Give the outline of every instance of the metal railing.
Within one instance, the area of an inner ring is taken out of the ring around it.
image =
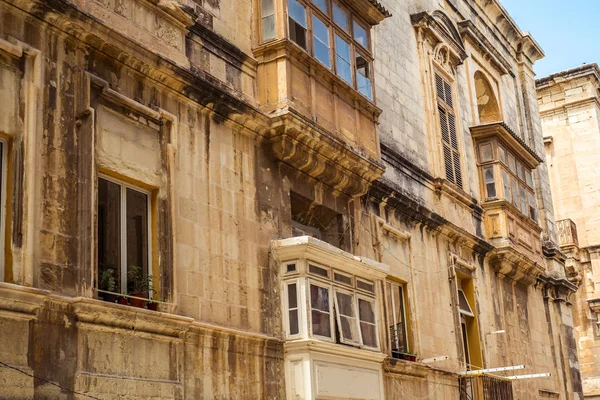
[[[460,400],[513,400],[513,395],[512,382],[509,380],[482,374],[480,375],[466,376],[459,378]]]
[[[408,351],[407,340],[403,322],[390,326],[390,334],[392,353],[392,357],[396,358],[400,358],[400,355],[405,353]]]

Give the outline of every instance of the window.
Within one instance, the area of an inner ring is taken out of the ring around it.
[[[311,318],[311,331],[313,335],[327,338],[331,338],[331,312],[330,289],[316,284],[310,283],[310,296]]]
[[[452,91],[451,85],[437,73],[435,75],[438,109],[442,139],[442,146],[443,148],[446,179],[461,188],[463,187],[458,139],[456,128],[456,121],[454,113]]]
[[[7,171],[8,167],[7,162],[7,144],[4,140],[0,140],[0,243],[2,243],[0,253],[0,281],[4,281],[6,279],[5,264],[5,250],[4,245],[5,241],[6,219],[6,204],[7,200],[6,198],[7,184],[6,186],[7,178]]]
[[[403,285],[393,282],[386,282],[387,288],[386,292],[387,296],[387,308],[389,316],[389,325],[391,345],[392,357],[399,358],[400,354],[409,352],[407,334],[404,287]]]
[[[125,183],[101,176],[98,181],[98,211],[97,215],[98,251],[98,267],[99,291],[125,293],[138,297],[148,297],[152,290],[149,284],[151,277],[150,196],[148,192]]]
[[[489,139],[477,144],[478,151],[478,161],[481,175],[483,196],[486,200],[495,199],[504,199],[515,207],[519,212],[532,219],[537,221],[537,216],[535,204],[535,195],[533,187],[533,174],[531,169],[521,160],[517,159],[513,153],[505,148],[500,142],[494,139],[490,140]],[[502,176],[502,183],[501,187],[496,185],[497,176]]]
[[[336,34],[335,36],[336,52],[336,72],[338,76],[339,76],[348,83],[352,85],[351,55],[350,57],[350,44]]]
[[[331,70],[346,83],[351,86],[369,100],[373,100],[373,61],[370,46],[368,25],[364,24],[357,15],[353,14],[339,3],[331,0],[288,0],[289,38],[309,53],[324,66]],[[311,38],[310,49],[306,39],[309,33]],[[263,10],[263,19],[266,14]],[[310,22],[310,27],[306,22]]]
[[[472,367],[481,368],[483,364],[481,353],[481,349],[479,337],[478,321],[478,316],[475,309],[475,292],[473,280],[469,277],[457,277],[458,311],[460,319],[460,330],[463,342],[458,345],[464,350],[464,362],[469,371]]]
[[[331,68],[330,52],[329,37],[329,31],[327,26],[317,17],[313,15],[313,40],[314,52],[315,58],[325,65],[327,68]]]
[[[307,42],[306,38],[307,30],[307,24],[306,11],[305,7],[296,0],[288,0],[289,26],[289,31],[290,39],[304,49],[307,50]]]
[[[261,0],[261,23],[262,37],[262,41],[266,41],[275,37],[275,21],[274,0]]]
[[[294,265],[294,279],[284,281],[284,303],[287,308],[285,314],[288,338],[292,339],[312,337],[318,339],[336,343],[375,350],[379,349],[376,300],[376,286],[375,282],[310,261],[296,261],[281,265],[286,277],[290,265]],[[306,290],[308,300],[307,307],[301,304],[300,290]],[[306,333],[302,333],[303,326],[307,326]],[[303,318],[308,322],[303,325]]]
[[[486,190],[486,194],[488,199],[492,199],[497,197],[496,193],[496,189],[494,177],[494,169],[495,168],[491,167],[490,168],[486,168],[483,170],[485,182]]]
[[[297,283],[292,283],[287,285],[286,286],[287,290],[288,308],[288,331],[290,336],[294,336],[299,334],[299,321],[298,296]]]

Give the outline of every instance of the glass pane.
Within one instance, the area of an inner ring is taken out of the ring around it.
[[[360,280],[357,280],[357,288],[374,293],[375,289],[374,288],[374,284]]]
[[[361,322],[360,325],[363,342],[364,345],[370,347],[377,347],[376,330],[374,324],[364,323],[366,322]]]
[[[148,272],[148,197],[146,194],[127,188],[126,191],[126,233],[127,267],[128,273],[127,288],[128,292],[133,295],[137,294],[147,296],[149,289]]]
[[[329,68],[331,67],[330,52],[329,39],[329,30],[327,26],[320,20],[316,17],[313,17],[313,28],[314,38],[313,42],[314,48],[314,54],[315,58]]]
[[[353,24],[354,34],[354,39],[360,44],[367,49],[368,45],[368,41],[367,32],[360,24],[358,24],[355,20]]]
[[[512,198],[510,184],[508,174],[503,168],[502,173],[502,175],[504,191],[504,198],[510,202]]]
[[[516,163],[517,172],[518,176],[521,180],[525,180],[524,173],[523,164],[518,161]]]
[[[117,184],[100,178],[98,181],[98,233],[98,285],[99,289],[114,292],[121,292],[121,250],[120,246],[121,240],[120,236],[121,232],[120,226],[121,212],[121,187]]]
[[[289,18],[289,29],[290,39],[301,47],[305,50],[307,50],[306,28],[301,25],[297,22],[291,18]]]
[[[356,322],[356,318],[351,318],[340,316],[340,320],[342,337],[347,340],[359,343],[358,327]]]
[[[262,18],[262,40],[266,40],[274,38],[275,34],[275,17],[274,15],[270,15]]]
[[[357,88],[359,92],[365,96],[370,99],[372,98],[372,89],[370,76],[370,64],[365,58],[360,55],[359,54],[356,58],[357,84]]]
[[[289,285],[288,286],[288,308],[293,309],[297,308],[298,304],[297,303],[297,288],[296,284],[291,284]]]
[[[501,146],[499,144],[498,149],[499,157],[500,161],[506,164],[506,154],[505,149]]]
[[[311,285],[310,289],[311,295],[311,305],[312,309],[314,309],[329,313],[330,309],[329,302],[329,288],[324,288],[319,286]]]
[[[327,14],[327,9],[326,0],[312,0],[315,5],[325,13]]]
[[[375,317],[373,303],[369,301],[363,299],[359,299],[359,317],[361,321],[372,323],[374,324],[375,322]]]
[[[299,333],[298,312],[297,308],[296,310],[290,310],[289,313],[289,334],[291,335],[295,335]]]
[[[262,0],[261,3],[261,13],[262,17],[264,17],[275,14],[274,13],[274,1],[272,0]]]
[[[333,5],[333,18],[335,23],[343,29],[347,31],[348,31],[348,17],[347,13],[334,2]]]
[[[517,182],[515,178],[511,176],[512,195],[513,195],[512,201],[514,206],[516,206],[518,210],[520,206],[519,201],[520,203],[519,197],[518,186]]]
[[[496,192],[493,168],[485,168],[484,171],[484,176],[486,187],[487,198],[495,198],[496,196]]]
[[[336,55],[336,63],[337,75],[344,79],[348,83],[352,85],[352,75],[350,59],[350,45],[343,39],[336,35],[335,37]]]
[[[536,208],[535,199],[534,197],[530,192],[529,197],[529,215],[531,219],[536,220],[537,217],[536,212]]]
[[[508,153],[508,164],[510,171],[516,174],[515,158],[514,157],[511,153]]]
[[[286,266],[286,270],[289,274],[291,272],[295,272],[296,270],[296,264],[289,264]]]
[[[350,317],[354,318],[355,316],[352,296],[344,293],[336,292],[337,299],[337,303],[339,308],[338,311],[341,315]]]
[[[288,7],[289,17],[305,28],[307,28],[306,11],[304,7],[300,3],[295,0],[288,0]]]
[[[352,285],[352,278],[342,274],[334,273],[334,280],[348,285]]]
[[[330,318],[328,313],[323,313],[316,310],[312,310],[311,315],[312,327],[312,331],[314,335],[318,335],[327,337],[331,337],[331,333]]]
[[[492,145],[489,143],[480,146],[480,150],[481,162],[493,161],[491,160],[493,159],[492,152]]]
[[[309,272],[314,274],[317,275],[325,277],[329,277],[329,271],[323,268],[318,267],[314,265],[310,265],[309,268]]]
[[[525,188],[522,186],[520,186],[521,209],[521,210],[524,215],[528,215],[528,204],[526,192]]]
[[[526,168],[525,170],[526,182],[529,187],[533,187],[533,184],[532,171]]]

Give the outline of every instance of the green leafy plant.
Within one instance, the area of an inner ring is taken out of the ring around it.
[[[127,274],[128,278],[128,282],[131,282],[131,293],[135,295],[136,294],[146,293],[152,290],[152,279],[147,275],[145,275],[142,267],[132,265],[129,266]]]
[[[107,291],[111,292],[115,292],[116,288],[116,281],[114,275],[114,269],[108,268],[102,271],[100,278],[100,288]]]

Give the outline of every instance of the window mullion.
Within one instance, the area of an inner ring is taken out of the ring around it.
[[[120,224],[121,232],[120,230],[121,262],[121,292],[126,294],[127,290],[127,236],[126,238],[127,231],[126,226],[127,220],[126,193],[126,189],[125,185],[121,184],[120,186],[121,190],[120,220]]]

